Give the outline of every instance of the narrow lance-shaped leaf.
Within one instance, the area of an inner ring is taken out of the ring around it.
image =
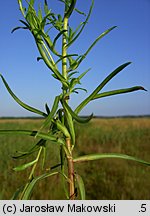
[[[80,14],[86,16],[86,14],[78,9],[76,8],[75,7],[75,11]]]
[[[85,118],[81,117],[79,117],[70,107],[65,101],[64,103],[64,107],[66,107],[66,108],[70,113],[71,115],[77,122],[82,123],[86,123],[90,121],[92,119],[93,115],[92,113],[89,117]]]
[[[104,97],[113,96],[114,95],[127,93],[140,90],[148,91],[141,86],[134,86],[134,87],[122,89],[114,90],[106,92],[101,93],[96,95],[92,100],[98,99]]]
[[[20,171],[24,170],[29,167],[33,165],[37,162],[37,159],[34,160],[28,163],[18,166],[12,169],[15,171]]]
[[[24,151],[19,151],[15,152],[18,153],[14,156],[12,156],[12,158],[17,159],[21,159],[26,157],[30,155],[38,150],[40,149],[38,148],[42,147],[40,146],[45,147],[46,141],[47,140],[41,139],[32,147],[28,149],[30,150]]]
[[[61,56],[58,52],[54,47],[53,43],[49,36],[49,34],[48,36],[45,32],[44,34],[44,30],[40,32],[41,35],[49,49],[57,56]],[[44,28],[44,27],[45,26],[41,27]],[[44,23],[44,20],[43,21]]]
[[[13,33],[17,30],[22,29],[24,29],[25,30],[29,28],[25,27],[17,26],[19,27],[16,27],[10,32]]]
[[[70,17],[74,9],[76,4],[76,0],[72,0],[70,5],[66,13],[65,12],[65,17],[68,18]]]
[[[118,26],[114,26],[110,28],[104,32],[99,36],[98,36],[94,42],[92,44],[83,55],[82,55],[74,62],[73,66],[72,66],[67,70],[69,71],[73,69],[74,70],[77,68],[86,57],[91,50],[97,43],[100,39],[101,39],[111,31]]]
[[[67,71],[69,73],[71,71],[75,70],[77,68],[79,64],[78,65],[78,60],[81,59],[82,56],[81,55],[76,58],[78,59],[74,59],[71,57],[68,58],[70,66]]]
[[[69,84],[69,90],[71,91],[74,87],[75,85],[80,84],[80,82],[78,78],[72,78]]]
[[[78,186],[80,193],[81,200],[85,200],[85,189],[84,182],[81,176],[77,174],[75,174],[76,179],[78,184]]]
[[[73,147],[75,144],[75,132],[73,120],[71,115],[67,109],[65,109],[66,119],[68,126],[68,127],[71,137]]]
[[[24,9],[22,4],[22,0],[18,0],[19,7],[21,12],[22,12],[22,13],[25,18],[25,9]]]
[[[23,197],[22,195],[22,200],[26,200],[30,199],[33,189],[38,181],[39,181],[45,178],[58,174],[58,172],[54,172],[52,173],[46,173],[40,176],[36,177],[33,179],[32,180],[28,185],[28,186],[25,192],[24,193]]]
[[[86,25],[91,15],[94,4],[94,0],[92,0],[92,3],[88,14],[86,19],[83,24],[82,27],[78,33],[67,45],[68,48],[72,43],[74,43],[74,42],[80,35],[84,29],[84,28]]]
[[[63,133],[66,138],[70,138],[70,134],[68,130],[65,125],[62,124],[60,120],[56,120],[56,122],[55,122],[57,126],[58,129]]]
[[[142,164],[150,166],[150,162],[144,161],[146,160],[139,159],[135,157],[124,154],[112,153],[105,153],[101,154],[94,154],[84,155],[76,158],[72,161],[75,163],[83,162],[88,161],[97,160],[107,158],[118,158],[127,160],[131,160]]]
[[[48,115],[47,114],[43,112],[28,105],[23,102],[13,93],[8,84],[2,75],[0,73],[0,77],[1,77],[4,84],[10,94],[17,103],[25,109],[31,112],[44,116],[44,117]]]
[[[76,90],[81,90],[86,92],[87,94],[87,89],[83,88],[75,88],[71,91],[78,94],[78,91]]]
[[[50,114],[50,110],[48,104],[46,102],[45,107],[46,111],[48,115]]]
[[[44,60],[45,63],[52,72],[56,75],[57,79],[59,79],[64,85],[64,86],[68,87],[67,81],[66,80],[60,73],[56,68],[56,63],[54,66],[53,64],[47,56],[46,52],[43,48],[41,43],[38,42],[36,43],[38,48],[43,60]]]
[[[26,157],[39,150],[40,147],[36,145],[27,151],[16,151],[16,155],[12,156],[13,159],[22,159]]]
[[[46,23],[47,19],[50,17],[51,13],[51,12],[50,10],[48,14],[45,15],[47,16],[44,16],[41,22],[40,26],[42,31],[44,32],[44,28],[47,24]],[[47,34],[48,32],[52,27],[48,30],[47,29]],[[49,36],[46,34],[45,34],[45,35]]]
[[[35,137],[35,136],[43,139],[52,141],[57,142],[57,140],[55,136],[44,133],[38,132],[38,131],[22,130],[0,130],[0,135],[26,135]]]
[[[37,48],[42,48],[42,50],[39,50],[41,55],[44,59],[45,56],[45,58],[47,57],[46,61],[50,62],[49,63],[49,67],[47,63],[47,65],[51,70],[52,72],[57,73],[57,72],[59,73],[56,65],[55,64],[54,60],[47,46],[43,40],[40,33],[42,31],[38,31],[38,33],[36,34],[34,34],[34,36],[36,40],[36,42],[40,44],[42,46]],[[38,44],[37,45],[38,47]]]
[[[45,14],[48,14],[49,12],[47,0],[44,0],[44,8]]]
[[[30,25],[26,22],[23,20],[19,20],[23,25],[24,23],[24,27],[20,26],[22,27],[18,27],[14,28],[11,32],[12,33],[19,29],[26,29],[30,30]]]
[[[53,49],[55,47],[57,40],[68,30],[62,30],[62,31],[58,33],[58,35],[54,38],[53,45]]]
[[[65,56],[61,56],[55,63],[56,66],[61,60],[62,62],[62,59],[67,58],[74,56],[79,56],[76,54],[69,54]]]
[[[30,25],[26,22],[23,20],[19,20],[21,23],[25,25],[25,28],[26,26],[29,30],[30,29]]]
[[[32,11],[33,13],[33,10],[36,14],[36,12],[33,6],[34,6],[35,0],[30,0],[28,3],[27,1],[28,5],[28,9],[26,15],[26,20],[28,15],[30,16],[31,20],[30,18],[30,21],[33,20],[31,17],[33,15]]]
[[[60,98],[60,96],[56,96],[55,100],[54,101],[53,107],[52,107],[51,111],[44,122],[39,131],[39,132],[49,124],[53,118],[57,110]]]
[[[75,74],[80,73],[78,71],[74,71],[70,73],[69,72],[68,79],[72,79],[70,78]]]
[[[106,77],[94,91],[82,102],[78,106],[75,110],[75,113],[78,114],[92,99],[93,101],[93,99],[106,84],[115,76],[126,67],[132,62],[128,62],[124,64],[123,64],[116,69]]]
[[[100,39],[101,39],[111,31],[118,26],[114,26],[110,28],[97,37],[96,39],[88,49],[82,56],[78,62],[78,65],[82,62],[91,50],[97,43]]]
[[[86,72],[90,72],[88,71],[92,69],[90,68],[84,72],[76,78],[72,78],[69,84],[70,93],[71,92],[73,92],[74,91],[75,93],[75,89],[75,88],[74,88],[76,84],[81,84],[80,80],[88,73]],[[69,74],[71,74],[71,75],[67,77],[70,78],[70,76],[71,76],[76,73],[78,73],[76,71]],[[79,89],[86,90],[82,88],[77,88],[76,89]]]
[[[40,23],[40,21],[38,17],[36,15],[36,10],[34,8],[34,0],[33,1],[31,0],[32,1],[28,2],[28,6],[29,4],[28,9],[25,17],[26,21],[30,24],[32,30],[34,30],[39,27]]]
[[[78,79],[80,80],[92,69],[90,68],[88,69],[79,76]]]
[[[77,33],[75,32],[79,32],[78,31],[81,27],[83,24],[83,22],[81,22],[78,26],[74,32],[73,30],[69,25],[69,28],[67,38],[68,43],[70,43],[75,35]]]
[[[40,21],[41,23],[43,18],[42,15],[42,10],[39,4],[38,13],[38,17]]]

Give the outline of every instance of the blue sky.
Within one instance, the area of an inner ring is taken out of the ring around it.
[[[127,67],[104,88],[104,91],[120,88],[124,88],[139,85],[144,86],[148,91],[140,91],[123,95],[114,96],[94,101],[89,104],[81,113],[84,115],[91,114],[104,116],[127,115],[142,115],[150,114],[150,39],[150,27],[149,23],[150,17],[150,0],[99,0],[95,0],[93,12],[88,24],[80,38],[72,48],[74,53],[77,52],[81,54],[85,52],[88,47],[98,35],[107,29],[115,25],[119,26],[99,42],[93,49],[80,67],[80,73],[91,67],[92,69],[82,81],[83,87],[88,89],[88,93],[82,92],[78,95],[73,94],[70,103],[74,109],[87,95],[91,93],[98,84],[111,72],[120,65],[131,60],[132,64]],[[24,102],[39,109],[44,110],[45,102],[51,106],[55,95],[60,94],[60,84],[54,80],[51,74],[42,61],[38,62],[35,60],[39,55],[32,36],[29,31],[19,30],[12,34],[11,31],[16,26],[20,25],[19,20],[22,16],[18,8],[17,0],[2,1],[0,9],[0,72],[5,78],[16,95]],[[7,92],[1,80],[0,81],[0,117],[5,116],[33,116],[33,114],[25,110],[16,103]],[[81,10],[87,12],[90,6],[91,0],[81,1],[83,0],[77,0],[77,7]],[[80,15],[74,14],[72,17],[71,23],[75,26],[85,18]],[[59,6],[57,0],[48,0],[50,6],[57,12]]]

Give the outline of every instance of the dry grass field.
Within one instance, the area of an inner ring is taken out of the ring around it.
[[[77,141],[75,155],[81,155],[89,153],[103,152],[105,153],[109,152],[122,153],[138,157],[145,160],[150,161],[150,118],[102,118],[98,119],[93,119],[90,123],[83,125],[76,124],[76,137]],[[145,166],[131,161],[125,161],[121,159],[104,159],[102,160],[78,164],[75,168],[85,181],[87,199],[110,199],[150,199],[150,167]],[[25,159],[15,161],[12,157],[16,151],[24,150],[35,143],[35,139],[32,137],[27,137],[20,135],[8,136],[0,135],[0,199],[10,199],[17,188],[24,184],[28,175],[28,170],[17,173],[13,171],[13,167],[23,163]],[[40,182],[37,186],[38,190],[35,188],[32,199],[64,199],[63,190],[60,177],[51,177]],[[41,125],[42,120],[36,119],[0,119],[0,129],[39,129]],[[46,169],[57,162],[59,155],[59,148],[49,143],[47,145],[47,161],[45,167]],[[32,159],[33,156],[27,160]]]

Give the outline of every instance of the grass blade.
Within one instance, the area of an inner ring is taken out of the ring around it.
[[[75,113],[78,114],[92,99],[93,101],[93,99],[104,86],[115,76],[126,67],[130,64],[132,63],[130,62],[126,62],[128,63],[123,64],[117,68],[106,77],[94,91],[82,102],[78,106],[75,110]]]
[[[9,93],[17,103],[25,109],[29,111],[40,115],[45,117],[46,115],[47,117],[47,114],[39,110],[28,105],[23,102],[13,93],[8,84],[2,75],[0,73],[0,77],[1,77],[4,84]]]
[[[114,90],[110,91],[101,93],[96,95],[92,100],[98,99],[104,97],[113,96],[114,95],[127,93],[140,90],[148,91],[146,90],[141,86],[136,86],[134,87],[129,88]]]
[[[132,156],[126,155],[126,154],[110,153],[105,153],[101,154],[91,154],[82,156],[74,159],[73,162],[75,163],[89,161],[102,159],[107,158],[118,158],[127,160],[131,160],[142,164],[150,166],[150,162],[145,161]]]
[[[43,139],[52,141],[57,142],[57,140],[55,136],[43,133],[37,131],[23,130],[0,130],[0,135],[26,135],[35,137],[36,136]]]
[[[75,175],[77,182],[80,193],[81,200],[85,200],[86,199],[85,196],[85,189],[84,182],[81,176],[77,174],[75,174]]]

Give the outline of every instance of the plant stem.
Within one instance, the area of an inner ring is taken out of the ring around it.
[[[64,32],[62,42],[62,56],[65,57],[67,54],[67,48],[66,44],[67,46],[66,35],[65,36],[66,33],[68,29],[68,18],[64,17],[64,25],[63,30],[65,30],[66,32]],[[62,75],[63,75],[66,80],[67,78],[67,58],[64,58],[62,60]]]
[[[70,154],[71,155],[67,156],[68,164],[68,175],[69,181],[68,185],[69,183],[68,187],[69,191],[69,195],[70,199],[74,199],[75,190],[74,185],[74,166],[71,147],[71,142],[70,138],[67,138],[66,140],[66,144],[68,149],[70,153]]]
[[[70,138],[66,138],[66,145],[68,150],[70,154],[68,156],[67,154],[68,171],[68,177],[69,181],[68,185],[69,197],[70,199],[74,199],[74,167],[72,155],[71,140]],[[63,33],[62,44],[62,55],[64,58],[62,60],[62,73],[63,77],[67,80],[67,58],[64,56],[67,56],[67,43],[66,36],[68,28],[68,18],[64,16],[64,23],[63,30],[65,30],[64,35]],[[63,94],[65,95],[67,92],[63,85]],[[65,12],[66,12],[67,7],[66,5]],[[67,103],[69,98],[67,100],[64,98],[65,99]],[[64,124],[66,123],[65,121]]]

